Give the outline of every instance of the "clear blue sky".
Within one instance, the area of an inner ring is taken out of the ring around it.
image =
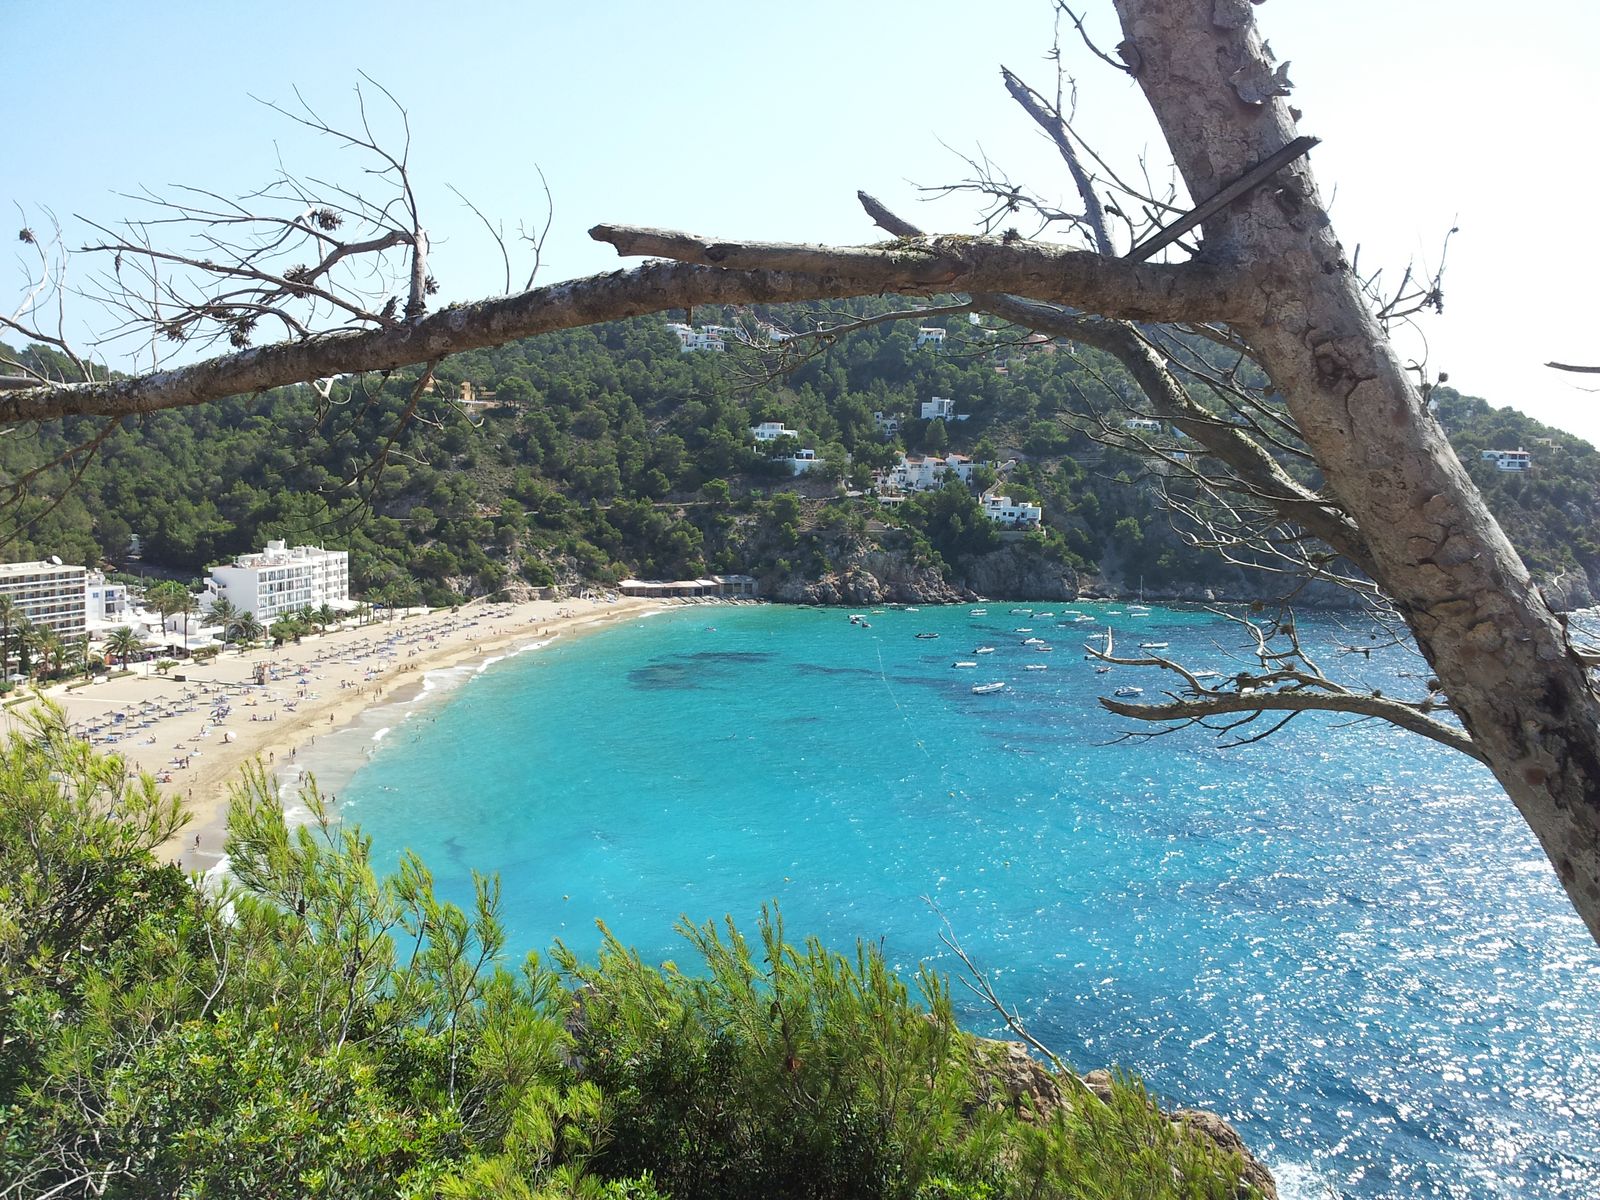
[[[414,172],[422,185],[444,299],[471,297],[498,287],[499,259],[445,183],[508,224],[543,215],[535,164],[548,176],[556,207],[543,282],[615,267],[618,260],[583,234],[597,220],[687,228],[715,235],[845,243],[875,240],[853,197],[865,187],[933,230],[967,231],[972,217],[964,203],[920,204],[911,185],[949,181],[965,169],[951,151],[985,152],[1014,177],[1069,200],[1063,171],[999,86],[999,63],[1049,87],[1050,7],[1042,0],[812,3],[694,6],[651,3],[279,3],[260,5],[13,0],[7,11],[6,200],[53,208],[80,242],[70,214],[110,220],[131,210],[115,193],[189,182],[240,193],[268,180],[278,154],[301,172],[350,178],[357,165],[249,99],[292,102],[295,87],[331,119],[347,119],[361,69],[398,94],[412,115]],[[1445,229],[1459,223],[1446,278],[1446,314],[1425,324],[1430,363],[1461,387],[1600,441],[1600,403],[1543,361],[1600,361],[1592,280],[1600,253],[1580,226],[1600,179],[1587,134],[1600,111],[1600,4],[1554,0],[1519,11],[1485,0],[1348,0],[1338,5],[1277,0],[1255,11],[1280,60],[1289,59],[1304,130],[1323,139],[1312,161],[1346,247],[1362,244],[1362,264],[1432,261]],[[1122,166],[1168,159],[1135,87],[1067,40],[1069,70],[1081,81],[1079,126]],[[1108,2],[1084,0],[1106,44],[1117,40]]]

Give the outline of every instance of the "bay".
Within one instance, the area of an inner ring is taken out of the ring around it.
[[[1038,1038],[1082,1070],[1113,1063],[1140,1073],[1160,1097],[1222,1112],[1275,1170],[1286,1195],[1364,1197],[1589,1197],[1600,1193],[1600,957],[1521,820],[1489,775],[1465,757],[1379,724],[1308,716],[1255,746],[1224,750],[1202,729],[1147,740],[1096,704],[1118,682],[1161,688],[1149,671],[1096,674],[1082,656],[1082,633],[1112,625],[1123,650],[1153,640],[1192,667],[1240,671],[1240,630],[1208,611],[1076,604],[868,612],[863,627],[836,610],[710,607],[679,610],[517,655],[383,719],[388,732],[342,790],[342,813],[374,836],[381,863],[409,848],[423,855],[447,898],[469,900],[472,869],[500,873],[510,940],[520,953],[561,939],[584,954],[598,945],[597,919],[652,960],[683,958],[673,922],[731,917],[752,929],[763,903],[779,903],[791,939],[814,934],[839,950],[870,939],[903,971],[924,960],[956,975],[961,966],[939,940],[943,920]],[[1302,640],[1337,675],[1417,695],[1424,664],[1336,618],[1300,617]],[[957,986],[966,1026],[994,1035],[998,1018]]]

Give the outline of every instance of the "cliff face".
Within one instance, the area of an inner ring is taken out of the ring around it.
[[[864,606],[883,603],[933,604],[960,602],[968,597],[968,593],[952,585],[933,567],[915,565],[904,551],[861,548],[833,569],[815,578],[793,575],[779,581],[770,594],[773,599],[783,602]]]
[[[1079,579],[1076,571],[1058,560],[1044,556],[1020,544],[1015,544],[963,562],[959,580],[971,595],[1000,600],[1032,600],[1065,601],[1076,599],[1079,594]]]

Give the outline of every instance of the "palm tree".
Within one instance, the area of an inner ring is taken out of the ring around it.
[[[32,661],[32,653],[38,642],[40,630],[25,614],[18,618],[15,626],[17,647],[17,673],[26,676],[31,675]]]
[[[9,676],[11,630],[18,617],[20,612],[11,594],[0,594],[0,676]],[[9,678],[0,678],[0,691],[9,690]]]
[[[329,604],[324,602],[317,611],[317,620],[324,633],[329,626],[336,623],[339,619],[339,613]]]
[[[49,629],[43,629],[39,636],[40,666],[41,674],[57,678],[63,671],[68,655],[68,647],[59,632]]]
[[[222,631],[222,639],[224,643],[228,642],[232,624],[239,615],[239,611],[235,605],[225,597],[220,596],[215,598],[202,624],[220,626]]]
[[[265,629],[253,613],[246,612],[235,617],[228,627],[239,636],[241,655],[245,652],[251,643],[259,640],[264,635]]]
[[[107,638],[107,651],[120,659],[122,666],[126,668],[131,657],[142,650],[144,646],[143,639],[129,627],[124,626],[113,629]]]
[[[175,611],[183,615],[183,636],[185,649],[188,649],[189,625],[189,618],[199,610],[198,598],[185,586],[178,601],[178,605]]]

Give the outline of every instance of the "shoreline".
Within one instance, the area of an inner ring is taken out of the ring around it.
[[[686,603],[640,596],[605,599],[466,604],[458,608],[416,612],[398,620],[334,629],[276,649],[260,648],[242,654],[226,650],[208,664],[184,663],[167,675],[155,674],[146,663],[134,674],[70,690],[60,684],[39,694],[64,708],[69,729],[104,752],[121,755],[131,775],[150,773],[164,792],[179,794],[190,819],[181,832],[158,849],[158,856],[191,870],[210,871],[222,861],[230,794],[244,764],[259,759],[281,786],[315,770],[312,758],[304,770],[284,771],[322,735],[340,733],[368,712],[416,702],[426,687],[426,675],[504,653],[524,643],[595,631],[623,619]],[[3,711],[0,728],[12,732],[29,705],[21,704]],[[254,682],[259,669],[267,675],[266,683]]]

